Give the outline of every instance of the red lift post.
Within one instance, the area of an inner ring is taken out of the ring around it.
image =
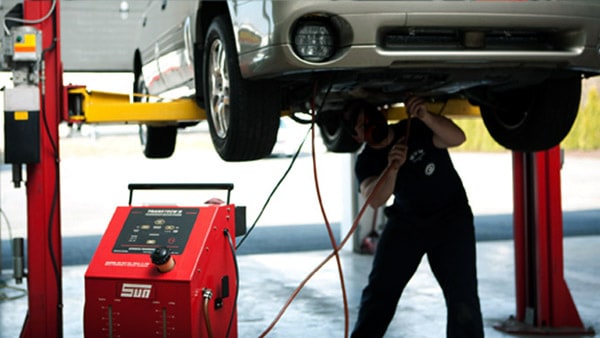
[[[38,20],[51,13],[48,18],[31,26],[41,31],[43,49],[41,66],[40,89],[41,116],[40,121],[40,163],[27,164],[27,212],[28,226],[27,249],[28,263],[27,267],[28,299],[29,308],[20,337],[62,337],[63,323],[62,306],[62,267],[60,213],[59,146],[58,128],[60,121],[60,114],[62,91],[62,67],[60,41],[59,0],[24,0],[24,20]]]
[[[593,328],[586,329],[581,320],[564,277],[563,252],[563,230],[560,180],[561,158],[560,148],[558,146],[549,150],[533,153],[513,152],[514,234],[516,302],[516,316],[496,327],[498,330],[513,334],[576,335],[595,335]]]

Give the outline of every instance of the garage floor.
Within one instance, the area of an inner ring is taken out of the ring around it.
[[[126,204],[128,182],[234,182],[232,203],[247,206],[248,223],[252,223],[273,187],[291,160],[284,156],[246,164],[226,164],[216,158],[203,131],[181,135],[176,155],[169,161],[151,161],[143,159],[130,130],[121,135],[116,130],[104,136],[99,128],[94,139],[85,134],[62,140],[61,178],[63,243],[64,337],[81,337],[83,328],[84,275],[87,264],[116,206]],[[329,254],[326,232],[314,193],[310,156],[305,151],[258,223],[256,229],[238,253],[241,280],[238,309],[239,337],[258,337],[272,322],[288,298],[308,273]],[[512,190],[510,153],[487,154],[453,153],[455,164],[465,183],[476,216],[479,286],[486,337],[512,337],[493,329],[515,313],[513,244],[511,230]],[[600,194],[598,190],[600,158],[597,154],[567,154],[563,171],[563,198],[565,233],[564,247],[565,277],[585,326],[600,331],[600,215]],[[337,270],[333,259],[310,280],[268,336],[273,337],[343,337],[345,320]],[[406,289],[387,337],[428,338],[445,336],[445,308],[440,290],[424,260]],[[330,220],[336,232],[341,233],[345,210],[340,193],[346,183],[340,175],[347,162],[338,155],[319,152],[320,182]],[[361,290],[365,285],[372,257],[345,250],[341,255],[349,305],[349,326],[354,324]],[[24,190],[10,187],[10,168],[3,166],[1,172],[1,207],[11,221],[13,238],[26,235]],[[18,299],[0,302],[0,338],[17,338],[27,307],[27,300],[18,289],[2,288],[0,293]],[[2,222],[2,281],[19,288],[10,278],[10,253],[6,225]],[[135,195],[133,204],[158,197]],[[135,153],[115,145],[134,144]],[[160,195],[159,199],[190,198],[182,195],[172,196]],[[242,170],[251,180],[242,180],[239,174]]]
[[[299,283],[330,252],[320,250],[301,252],[239,255],[238,259],[241,277],[238,313],[239,337],[258,337],[271,323]],[[333,261],[321,270],[304,288],[268,336],[273,337],[302,337],[308,335],[316,337],[344,337],[344,316],[342,299],[336,267]],[[492,328],[508,318],[515,312],[512,244],[509,240],[478,242],[479,289],[485,326],[486,337],[511,337]],[[387,337],[426,338],[445,336],[445,309],[441,293],[425,260],[404,293]],[[600,287],[598,252],[600,245],[600,236],[574,237],[565,239],[566,278],[581,317],[586,326],[593,326],[597,331],[600,327],[600,301],[597,291]],[[64,327],[65,337],[82,337],[85,265],[76,265],[63,268],[64,312]],[[350,311],[350,326],[354,323],[361,289],[365,283],[371,257],[344,252],[342,257]],[[26,298],[1,303],[0,337],[18,337],[27,306]]]

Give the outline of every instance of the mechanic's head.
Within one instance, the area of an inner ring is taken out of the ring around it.
[[[349,103],[344,110],[343,119],[346,127],[356,141],[360,143],[377,144],[385,140],[388,135],[388,126],[387,121],[382,112],[377,109],[377,107],[364,100],[354,100]]]

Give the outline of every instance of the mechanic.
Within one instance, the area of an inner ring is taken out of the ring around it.
[[[410,118],[389,126],[382,112],[364,100],[357,100],[351,103],[344,112],[344,120],[356,141],[366,144],[356,160],[355,173],[360,185],[360,191],[366,198],[373,192],[370,203],[375,208],[385,205],[390,197],[394,196],[393,203],[384,209],[387,220],[375,252],[367,285],[363,291],[357,320],[351,338],[368,337],[383,337],[393,317],[402,292],[420,264],[422,258],[426,253],[432,271],[443,292],[447,309],[447,337],[458,338],[483,337],[483,325],[477,288],[476,257],[473,216],[462,182],[451,161],[447,148],[461,145],[466,139],[464,132],[447,117],[427,111],[424,99],[419,97],[410,97],[404,102]]]

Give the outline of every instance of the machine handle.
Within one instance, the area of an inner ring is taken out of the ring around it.
[[[227,199],[226,203],[229,204],[231,191],[234,187],[233,183],[133,183],[128,185],[129,192],[129,205],[131,205],[134,190],[227,190]]]

